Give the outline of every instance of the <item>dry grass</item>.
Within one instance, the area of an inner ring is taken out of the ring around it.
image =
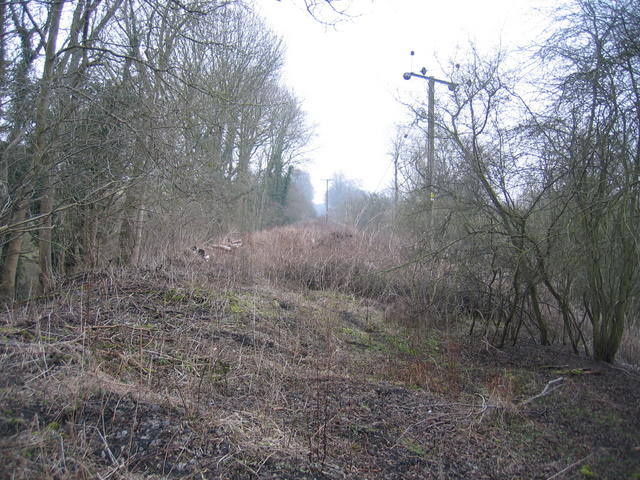
[[[488,393],[487,400],[487,410],[490,416],[496,417],[503,421],[519,412],[519,408],[516,399],[516,390],[514,376],[509,372],[506,370],[491,375],[485,385]]]
[[[134,478],[132,472],[162,475],[193,473],[204,452],[219,452],[213,457],[219,473],[243,478],[243,474],[255,476],[270,458],[287,457],[322,464],[329,453],[329,429],[336,415],[334,386],[359,368],[372,372],[366,365],[356,368],[352,354],[341,350],[339,336],[345,320],[376,331],[382,326],[382,313],[371,303],[326,290],[310,297],[307,290],[284,292],[268,286],[284,279],[275,279],[259,287],[240,282],[248,275],[263,276],[247,262],[250,252],[246,251],[206,263],[185,253],[177,257],[171,266],[131,274],[124,271],[79,275],[48,301],[26,305],[2,316],[0,330],[3,410],[0,414],[0,449],[4,454],[4,468],[16,478]],[[387,353],[371,350],[376,360]],[[146,437],[156,438],[153,446]]]
[[[193,453],[185,455],[184,449],[233,451],[232,445],[250,445],[251,455],[260,459],[261,450],[294,452],[303,450],[304,437],[271,416],[271,406],[282,405],[286,379],[306,369],[305,360],[309,353],[301,345],[316,345],[315,332],[305,321],[293,324],[285,320],[286,312],[268,293],[241,293],[217,288],[173,287],[175,279],[158,274],[149,279],[103,275],[84,278],[82,284],[46,305],[26,307],[3,318],[2,331],[3,410],[0,417],[4,471],[12,471],[15,478],[117,478],[139,469],[165,474],[193,471]],[[257,312],[283,322],[275,335],[273,323],[257,326]],[[255,470],[255,466],[243,465],[243,456],[234,454],[231,469]],[[152,450],[146,436],[156,436],[157,443]],[[243,397],[242,409],[234,398]],[[185,271],[186,278],[199,272]]]
[[[319,221],[274,228],[245,236],[243,248],[229,252],[217,252],[210,262],[204,263],[186,247],[163,258],[160,266],[168,265],[167,271],[182,270],[187,266],[195,283],[203,278],[207,281],[226,282],[227,287],[249,283],[266,283],[277,287],[333,291],[375,299],[386,304],[385,319],[410,328],[445,328],[472,316],[481,328],[487,330],[488,339],[498,340],[502,325],[494,324],[496,311],[486,311],[486,286],[481,279],[463,275],[449,262],[430,259],[416,261],[415,252],[399,239],[388,233],[365,233],[346,227]],[[619,355],[621,363],[636,368],[640,363],[640,328],[631,324],[624,336]],[[562,319],[556,310],[548,306],[544,311],[553,338],[558,342],[562,342]],[[493,309],[506,309],[500,302],[500,286],[495,287]],[[524,326],[522,336],[531,336],[535,341],[534,328]],[[212,239],[212,243],[224,243],[225,237],[239,237],[234,234]],[[590,325],[582,325],[586,339],[590,338]],[[530,321],[525,314],[525,323]]]
[[[479,470],[499,478],[527,477],[532,465],[539,477],[561,470],[548,462],[548,455],[564,447],[543,425],[536,431],[544,440],[530,450],[531,441],[504,444],[509,423],[522,423],[529,410],[518,407],[518,401],[538,393],[548,380],[546,371],[512,374],[512,360],[504,353],[475,346],[450,324],[448,331],[435,329],[423,311],[401,294],[410,282],[382,272],[402,259],[401,249],[387,240],[314,224],[262,232],[247,240],[241,250],[204,262],[187,250],[139,272],[113,271],[77,276],[52,297],[9,310],[0,316],[0,478],[26,479],[91,478],[114,479],[209,478],[391,478],[400,471],[409,478],[472,478]],[[627,383],[613,387],[590,385],[601,397],[616,392],[607,402],[619,402]],[[506,448],[520,461],[496,464],[492,451]],[[581,428],[585,420],[578,417],[566,432]],[[432,457],[433,445],[446,445]],[[621,423],[627,436],[634,428]],[[530,354],[519,360],[529,365]]]
[[[350,229],[333,225],[327,226],[321,223],[309,223],[303,226],[298,225],[278,228],[253,234],[249,240],[247,257],[253,271],[274,284],[290,287],[317,290],[334,290],[355,295],[385,300],[406,292],[408,285],[399,274],[387,271],[403,262],[403,258],[398,242],[390,236],[385,237],[380,234],[367,234]]]

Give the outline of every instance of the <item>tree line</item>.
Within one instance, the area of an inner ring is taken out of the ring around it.
[[[503,52],[483,55],[473,48],[447,67],[448,78],[457,85],[455,89],[438,93],[435,135],[436,153],[435,174],[431,177],[424,162],[428,131],[425,125],[425,104],[412,104],[413,124],[399,129],[391,151],[399,170],[399,226],[423,239],[418,261],[431,261],[455,285],[460,308],[485,320],[492,340],[497,346],[516,341],[524,332],[544,346],[556,340],[569,344],[576,352],[583,350],[599,360],[614,361],[625,329],[638,317],[640,210],[640,3],[636,0],[574,0],[553,11],[554,23],[547,39],[514,62]]]
[[[205,237],[230,229],[247,231],[312,215],[311,192],[308,176],[295,167],[303,157],[310,134],[299,100],[282,82],[283,46],[246,2],[229,0],[203,1],[108,0],[0,1],[0,243],[3,251],[0,267],[0,297],[6,302],[20,296],[50,291],[66,272],[114,263],[139,265],[145,251],[159,252],[188,242],[187,235]],[[304,2],[309,11],[317,15],[324,2]]]

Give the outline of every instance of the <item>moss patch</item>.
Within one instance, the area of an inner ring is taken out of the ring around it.
[[[211,303],[211,293],[203,289],[195,288],[174,288],[165,291],[162,295],[165,304],[171,304],[173,305],[189,303],[194,303],[200,305],[206,305]]]

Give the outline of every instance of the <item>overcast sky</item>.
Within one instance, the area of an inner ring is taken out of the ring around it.
[[[351,20],[341,22],[334,28],[328,28],[313,20],[304,9],[302,0],[255,0],[258,11],[286,45],[285,81],[301,99],[309,121],[316,133],[308,155],[309,160],[303,168],[311,174],[317,201],[322,201],[324,190],[322,179],[331,177],[338,171],[359,182],[362,188],[371,191],[382,191],[390,185],[392,172],[389,152],[395,124],[407,122],[407,112],[396,99],[425,94],[427,82],[414,78],[407,82],[401,78],[404,71],[419,71],[424,65],[430,74],[440,78],[443,73],[440,67],[472,41],[485,50],[501,44],[507,47],[523,44],[537,35],[544,22],[532,7],[546,4],[544,0],[458,0],[454,1],[408,0],[354,0],[352,12],[356,14]]]

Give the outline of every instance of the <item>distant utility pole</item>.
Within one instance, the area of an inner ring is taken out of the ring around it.
[[[326,182],[325,203],[325,223],[328,224],[329,208],[329,182],[333,181],[333,179],[322,179]]]
[[[433,227],[433,202],[435,195],[433,192],[433,181],[435,158],[435,83],[446,84],[451,91],[455,90],[457,86],[455,83],[435,78],[436,77],[426,75],[427,70],[423,67],[420,73],[406,72],[402,75],[405,80],[409,80],[413,77],[417,77],[428,81],[428,123],[427,127],[428,133],[427,162],[427,183],[428,213],[430,227]],[[415,53],[412,50],[411,55]]]

